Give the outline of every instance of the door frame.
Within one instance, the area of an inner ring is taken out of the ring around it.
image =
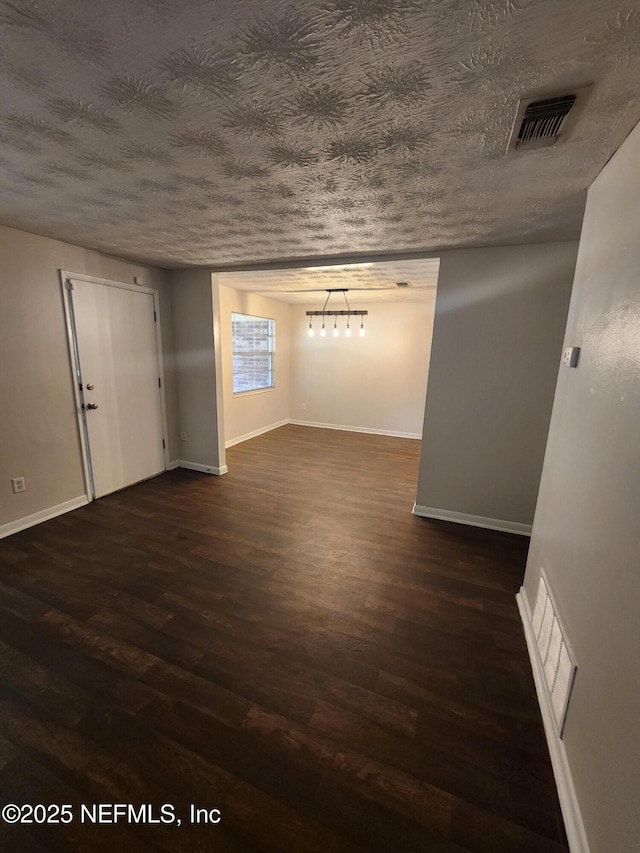
[[[163,437],[165,471],[170,465],[165,390],[165,376],[163,358],[159,301],[159,294],[157,290],[141,286],[59,269],[59,273],[62,292],[69,352],[70,365],[76,412],[78,432],[83,468],[86,496],[89,501],[94,500],[86,431],[85,413],[83,407],[83,394],[78,379],[80,371],[74,328],[74,319],[68,283],[76,280],[152,295],[155,318],[155,335],[160,383],[161,421]]]

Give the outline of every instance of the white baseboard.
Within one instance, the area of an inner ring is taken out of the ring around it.
[[[168,463],[165,470],[169,471],[174,470],[179,467],[180,467],[180,462],[179,460],[175,460]]]
[[[228,473],[228,467],[225,465],[221,467],[208,466],[199,463],[195,463],[183,460],[178,460],[178,467],[191,470],[217,475],[222,475]]]
[[[472,515],[443,509],[414,505],[412,512],[417,516],[455,522],[472,526],[530,536],[532,527],[531,525],[504,520]]]
[[[545,680],[543,666],[540,659],[531,619],[531,613],[525,591],[522,587],[516,597],[524,629],[526,641],[548,746],[566,832],[571,853],[589,853],[589,845],[578,802],[564,743],[558,735],[555,727],[552,707]]]
[[[89,502],[87,495],[83,495],[49,508],[5,524],[0,525],[0,539],[5,537],[81,507],[87,505]]]
[[[276,423],[274,423],[225,442],[225,448],[228,448],[278,428],[286,425],[290,422],[287,418]]]
[[[290,419],[288,423],[295,425],[305,426],[326,429],[361,433],[413,439],[423,439],[421,434],[367,428],[333,424]]]

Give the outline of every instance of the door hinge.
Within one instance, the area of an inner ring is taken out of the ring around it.
[[[154,309],[154,322],[157,322],[157,313]]]
[[[167,447],[166,446],[165,441],[163,438],[162,443],[163,448]]]
[[[158,384],[161,389],[162,386],[161,379],[159,376],[158,380]]]
[[[68,277],[65,281],[65,288],[70,291],[74,289],[73,283],[70,278],[69,280]]]

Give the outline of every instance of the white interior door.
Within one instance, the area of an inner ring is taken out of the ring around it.
[[[163,442],[163,418],[153,293],[72,278],[69,294],[78,366],[78,379],[90,478],[94,497],[99,497],[160,473],[165,469]]]

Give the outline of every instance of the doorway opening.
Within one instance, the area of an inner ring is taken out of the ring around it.
[[[422,436],[427,382],[439,268],[438,256],[408,260],[376,261],[307,267],[280,264],[277,268],[214,273],[219,295],[220,352],[222,365],[223,415],[218,415],[228,448],[288,423],[420,440]],[[253,315],[273,320],[277,328],[273,387],[256,394],[236,395],[233,388],[233,314]],[[312,317],[317,326],[310,335],[310,313],[322,309],[329,292],[338,291],[343,302],[336,307],[352,309],[351,314],[365,314],[363,335],[359,335],[363,316],[331,316],[325,336],[321,334],[322,318]]]

